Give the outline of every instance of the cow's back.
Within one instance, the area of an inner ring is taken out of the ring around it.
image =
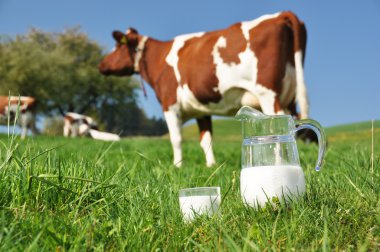
[[[8,105],[8,96],[0,96],[0,113],[1,115],[5,115],[5,109]]]
[[[223,30],[214,31],[187,38],[180,48],[174,49],[178,57],[176,64],[172,64],[175,72],[178,84],[177,96],[182,107],[186,113],[191,113],[192,110],[207,114],[233,114],[241,105],[247,105],[259,107],[259,102],[258,98],[260,90],[265,89],[271,90],[280,97],[281,106],[288,107],[294,100],[296,84],[294,66],[293,32],[288,20],[280,13],[270,15],[266,15],[254,20],[235,24]],[[259,92],[256,86],[259,85]]]

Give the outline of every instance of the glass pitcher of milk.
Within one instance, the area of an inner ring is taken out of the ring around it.
[[[248,106],[243,106],[236,115],[236,118],[242,122],[242,133],[243,137],[242,150],[242,167],[240,181],[240,188],[242,200],[248,205],[256,208],[258,205],[263,206],[268,202],[282,202],[303,194],[305,190],[305,183],[304,174],[300,164],[297,146],[295,139],[295,133],[301,129],[311,129],[316,133],[319,145],[319,154],[315,170],[319,171],[322,166],[325,152],[326,144],[325,135],[323,130],[319,123],[311,119],[299,120],[295,120],[289,115],[276,115],[272,116],[266,115]]]

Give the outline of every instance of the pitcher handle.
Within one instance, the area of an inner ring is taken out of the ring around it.
[[[295,131],[297,131],[303,129],[309,129],[313,130],[316,134],[318,139],[319,147],[318,158],[315,169],[317,171],[319,171],[323,165],[326,147],[326,137],[321,125],[316,121],[311,119],[305,119],[301,120],[296,120]]]

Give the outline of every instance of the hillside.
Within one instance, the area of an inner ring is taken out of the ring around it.
[[[371,121],[364,121],[366,122],[361,122],[330,127],[326,127],[325,130],[327,136],[329,140],[333,141],[342,138],[352,138],[352,140],[356,140],[361,138],[366,137],[371,135],[372,123]],[[241,140],[241,125],[238,121],[231,119],[226,119],[219,119],[213,120],[213,126],[214,136],[216,140]],[[197,123],[192,124],[188,125],[183,128],[183,135],[185,140],[197,140],[199,136]],[[374,123],[375,133],[380,131],[380,120],[376,120]]]
[[[349,124],[339,125],[331,127],[326,128],[326,133],[329,135],[333,135],[343,133],[347,133],[351,132],[351,133],[363,131],[367,131],[365,130],[371,131],[372,125],[372,121],[366,121],[364,122],[360,122]],[[374,128],[379,129],[380,127],[380,120],[375,120],[374,123]]]

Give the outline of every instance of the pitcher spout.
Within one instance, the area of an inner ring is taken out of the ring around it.
[[[247,106],[244,106],[240,108],[235,117],[235,119],[242,121],[245,120],[260,119],[269,118],[269,116],[264,114],[261,112],[251,107]]]
[[[247,138],[261,136],[279,136],[292,134],[294,130],[294,121],[291,116],[287,115],[268,115],[248,106],[243,106],[237,113],[235,117],[237,120],[241,121],[242,125],[242,130],[243,138]]]

